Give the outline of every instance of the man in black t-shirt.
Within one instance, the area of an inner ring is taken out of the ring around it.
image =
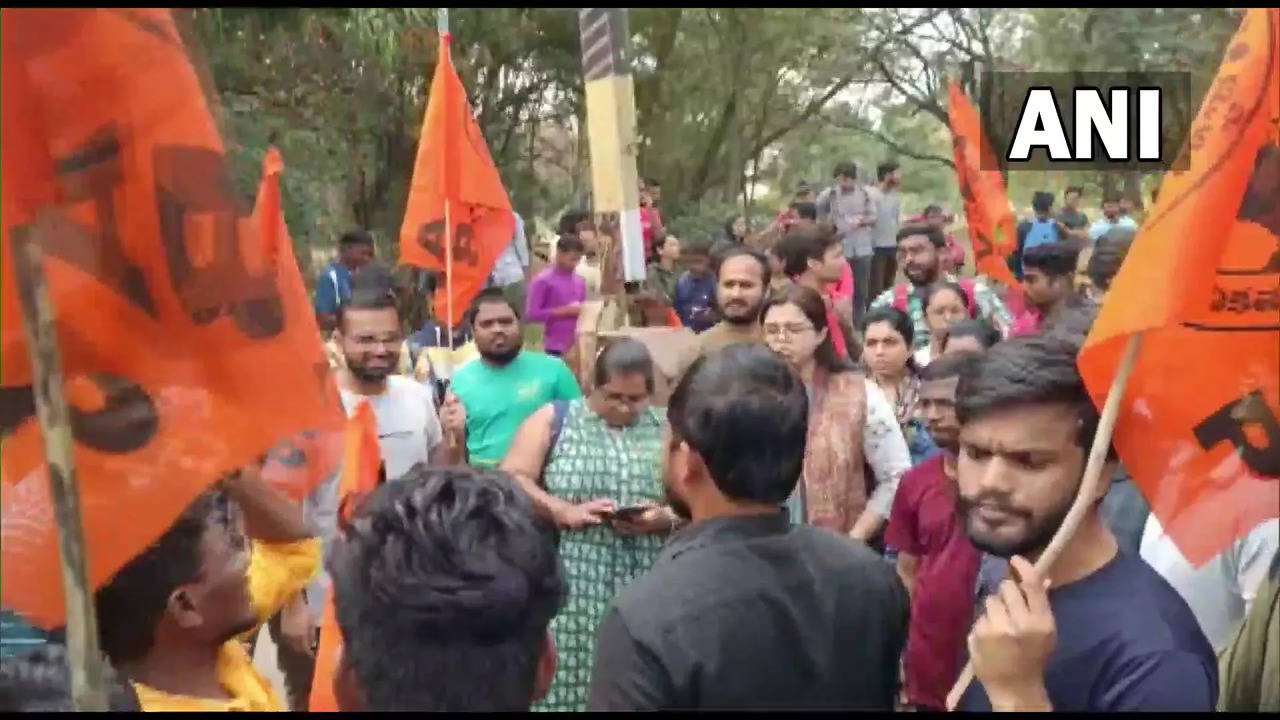
[[[1156,573],[1132,553],[1122,552],[1098,510],[1116,466],[1112,452],[1085,517],[1048,573],[1041,576],[1031,565],[1059,528],[1077,494],[1099,417],[1075,368],[1082,337],[1068,336],[1066,327],[1088,327],[1087,317],[1082,324],[1063,322],[1063,329],[999,342],[959,383],[956,408],[961,425],[957,508],[972,544],[984,552],[1009,559],[1014,579],[1006,579],[988,599],[967,641],[975,675],[957,706],[966,711],[1213,711],[1218,696],[1217,664],[1214,653],[1185,601]]]
[[[1079,209],[1082,193],[1082,189],[1076,185],[1068,188],[1064,191],[1064,206],[1057,218],[1060,236],[1064,240],[1072,241],[1079,247],[1083,247],[1087,240],[1089,221],[1087,215]]]

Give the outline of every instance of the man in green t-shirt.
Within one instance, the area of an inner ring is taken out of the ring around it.
[[[466,446],[469,464],[476,466],[495,466],[502,460],[517,429],[526,417],[548,402],[559,399],[567,400],[581,397],[582,393],[574,377],[563,361],[540,352],[524,350],[519,317],[500,289],[482,290],[468,312],[479,357],[456,370],[452,383],[452,391],[461,401],[466,411]]]

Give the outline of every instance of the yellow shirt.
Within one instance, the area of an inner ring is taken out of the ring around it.
[[[296,542],[275,544],[256,541],[251,542],[251,557],[247,574],[250,599],[258,616],[259,624],[243,636],[227,641],[219,650],[216,668],[218,680],[231,698],[204,698],[171,694],[134,682],[141,709],[146,712],[181,711],[214,712],[237,711],[286,711],[270,684],[256,669],[243,643],[305,586],[319,568],[321,556],[321,541],[316,537]]]

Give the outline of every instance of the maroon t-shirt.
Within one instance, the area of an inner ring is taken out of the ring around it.
[[[910,704],[937,709],[944,709],[946,697],[959,674],[972,613],[975,582],[980,555],[964,534],[963,523],[956,517],[954,484],[944,473],[942,453],[938,453],[903,474],[893,503],[885,539],[886,544],[917,557],[918,562],[911,602],[909,633],[904,657],[906,694]]]

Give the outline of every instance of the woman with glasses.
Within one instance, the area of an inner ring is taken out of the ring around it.
[[[826,527],[865,542],[874,537],[886,521],[900,476],[911,466],[908,450],[891,408],[879,390],[861,373],[836,354],[830,335],[825,304],[817,291],[794,283],[767,300],[762,313],[763,338],[770,349],[786,360],[804,382],[810,398],[809,425],[802,478],[786,506],[794,521]],[[874,476],[874,483],[868,483],[864,473],[864,460]]]
[[[646,346],[636,339],[622,339],[607,346],[596,359],[593,392],[584,399],[551,403],[532,414],[520,427],[500,467],[513,475],[530,495],[537,511],[561,529],[560,550],[568,592],[564,606],[551,625],[559,660],[549,694],[535,708],[556,711],[586,711],[597,630],[615,593],[651,567],[665,538],[677,524],[677,516],[664,501],[660,462],[665,409],[650,405],[654,390],[654,364]]]
[[[941,355],[948,331],[951,326],[961,321],[972,317],[972,309],[968,296],[959,284],[945,281],[934,284],[927,289],[923,308],[926,326],[929,330],[929,343],[915,352],[913,357],[917,369],[924,368],[932,359]]]

